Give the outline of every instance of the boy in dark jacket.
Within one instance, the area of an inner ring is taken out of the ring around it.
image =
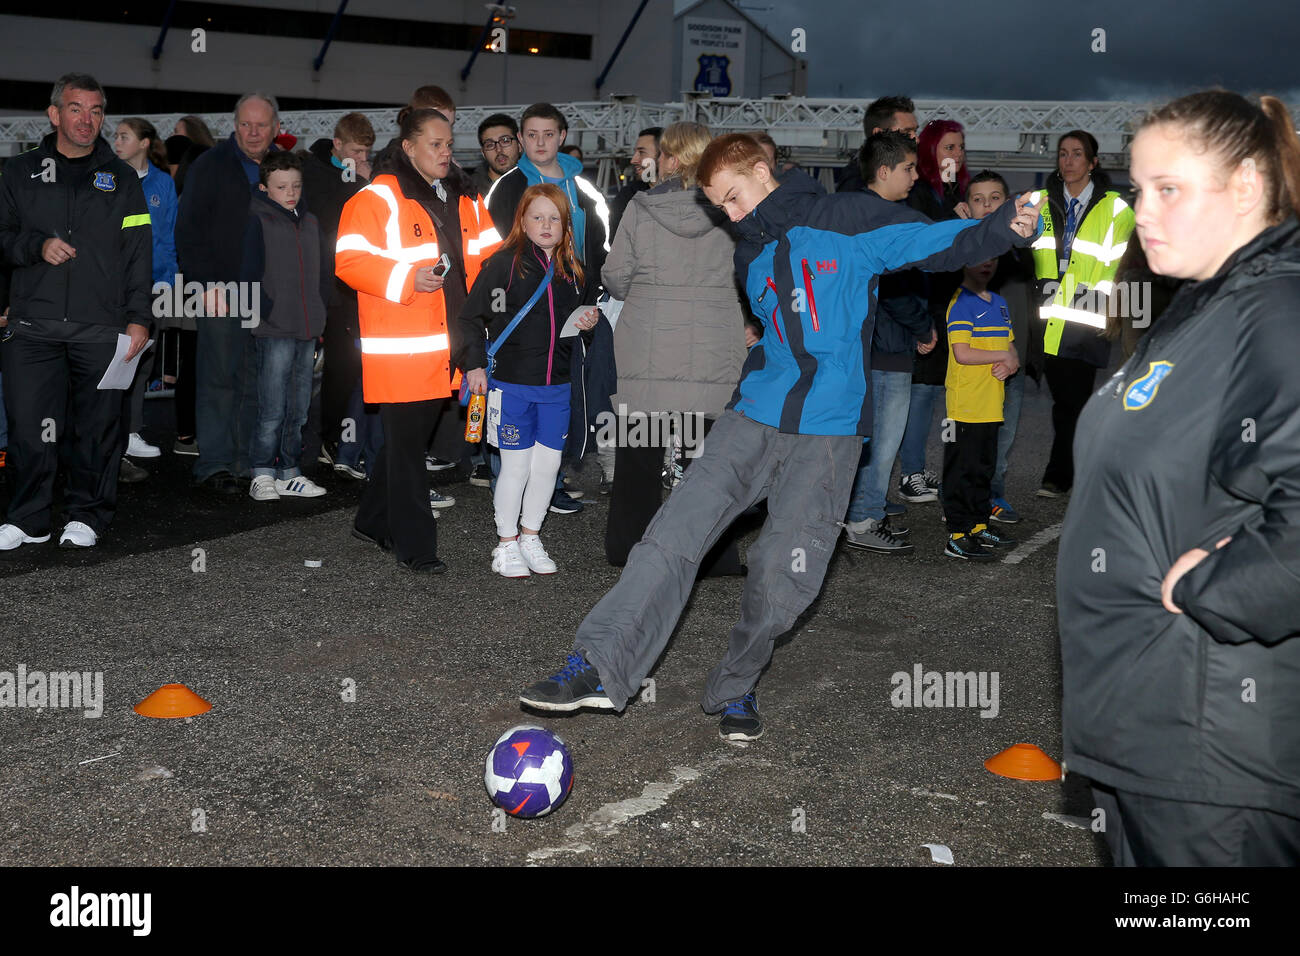
[[[332,251],[324,241],[316,217],[297,209],[302,190],[302,159],[284,151],[268,155],[260,165],[260,190],[253,200],[245,240],[241,281],[260,283],[261,314],[252,329],[256,352],[258,415],[250,446],[250,463],[253,477],[249,496],[258,501],[277,500],[281,497],[319,497],[326,491],[302,475],[299,465],[302,452],[302,431],[306,422],[311,395],[315,344],[323,331],[332,278]]]
[[[520,699],[525,705],[549,711],[570,711],[584,707],[621,710],[636,692],[665,647],[689,598],[702,557],[737,516],[758,499],[767,498],[769,519],[750,549],[740,620],[731,633],[726,658],[710,673],[703,700],[705,713],[723,712],[719,732],[725,740],[753,740],[763,733],[754,689],[778,636],[788,631],[820,591],[847,504],[864,437],[872,433],[872,407],[867,385],[878,275],[910,267],[949,269],[964,262],[985,260],[1035,235],[1038,209],[1019,203],[984,220],[930,224],[911,210],[861,194],[820,195],[800,176],[776,184],[761,148],[750,137],[734,133],[714,140],[702,155],[697,176],[708,198],[730,215],[741,236],[734,258],[738,277],[755,315],[768,327],[760,343],[750,350],[734,398],[709,433],[705,446],[632,552],[619,582],[582,622],[564,669],[526,689]]]

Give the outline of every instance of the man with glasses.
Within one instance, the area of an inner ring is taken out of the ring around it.
[[[235,128],[231,136],[197,158],[189,170],[179,206],[175,234],[179,265],[185,282],[229,284],[226,289],[236,289],[241,269],[244,237],[253,193],[259,188],[259,163],[275,148],[274,139],[279,133],[278,106],[273,96],[250,92],[239,99],[234,114]],[[198,323],[196,383],[196,426],[199,455],[192,474],[197,484],[223,494],[239,493],[239,480],[249,481],[249,446],[256,415],[256,378],[251,328],[256,319],[238,314],[254,297],[242,289],[236,303],[220,289],[213,289],[206,297]]]
[[[518,138],[518,126],[513,117],[503,113],[489,115],[480,124],[478,130],[478,140],[484,160],[472,176],[481,195],[486,195],[493,183],[517,164],[522,148]]]

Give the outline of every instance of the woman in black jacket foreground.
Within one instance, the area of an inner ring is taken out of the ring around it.
[[[1300,142],[1282,103],[1266,96],[1258,106],[1235,94],[1215,90],[1181,98],[1150,115],[1132,145],[1131,177],[1137,190],[1136,230],[1153,272],[1186,280],[1128,362],[1089,400],[1080,418],[1074,448],[1078,476],[1061,535],[1057,582],[1063,673],[1063,740],[1067,768],[1091,778],[1113,857],[1118,865],[1295,865],[1300,862],[1300,379],[1293,368],[1300,342]]]

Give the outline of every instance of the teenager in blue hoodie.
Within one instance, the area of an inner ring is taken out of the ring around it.
[[[704,152],[697,175],[708,199],[728,213],[741,237],[735,255],[737,277],[766,332],[749,352],[735,396],[708,436],[703,450],[632,551],[620,580],[582,622],[564,668],[524,690],[520,702],[540,710],[623,709],[660,656],[691,593],[700,559],[738,514],[764,497],[770,514],[757,541],[750,547],[740,620],[731,632],[726,658],[710,673],[703,699],[705,713],[722,712],[720,735],[727,740],[752,740],[763,733],[754,689],[775,642],[818,595],[845,513],[864,438],[871,434],[870,354],[879,274],[910,268],[950,270],[968,262],[984,261],[1036,235],[1038,209],[1019,199],[983,219],[932,223],[915,211],[864,193],[820,196],[802,176],[776,183],[761,147],[747,136],[735,134],[717,138]]]
[[[567,120],[552,103],[536,103],[524,110],[519,125],[523,152],[516,167],[495,180],[485,199],[499,234],[508,235],[513,226],[519,202],[527,188],[548,182],[563,190],[569,204],[574,245],[586,275],[599,277],[609,250],[609,211],[602,193],[582,174],[582,161],[561,151],[568,134]],[[613,412],[610,397],[616,390],[612,327],[603,320],[597,325],[590,346],[575,353],[572,374],[571,417],[565,460],[580,461],[585,452],[589,431],[601,412]],[[575,513],[583,507],[563,492],[561,476],[550,507],[552,513]]]

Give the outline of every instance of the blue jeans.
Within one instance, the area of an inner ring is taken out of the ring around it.
[[[252,477],[265,475],[284,480],[302,475],[299,466],[303,448],[302,431],[307,419],[311,398],[315,341],[260,336],[255,338],[258,414],[249,451]]]
[[[353,441],[340,440],[335,457],[337,462],[356,468],[364,461],[367,478],[371,475],[378,461],[378,455],[384,444],[381,418],[378,405],[370,406],[376,411],[369,411],[363,400],[362,382],[358,379],[345,410],[345,420],[351,420]],[[349,428],[345,422],[342,433],[344,439],[349,433]]]
[[[1007,458],[1014,441],[1022,406],[1025,376],[1024,372],[1018,372],[1015,376],[1005,381],[1004,404],[1004,419],[998,433],[997,442],[997,461],[991,484],[991,495],[995,498],[1003,498],[1005,489],[1004,478],[1007,466]]]
[[[900,449],[900,465],[903,476],[925,471],[926,451],[932,421],[933,405],[937,396],[942,409],[945,398],[945,386],[935,385],[911,384],[909,414]]]
[[[237,475],[247,474],[249,468],[248,451],[257,416],[257,360],[251,330],[242,326],[238,318],[205,317],[198,318],[195,378],[195,421],[199,455],[193,469],[193,478],[199,482],[221,471]]]
[[[869,442],[863,447],[857,476],[853,488],[846,520],[859,523],[867,518],[882,520],[885,516],[885,505],[891,472],[908,422],[912,388],[910,371],[884,371],[873,369],[871,373],[873,413],[873,433]]]

